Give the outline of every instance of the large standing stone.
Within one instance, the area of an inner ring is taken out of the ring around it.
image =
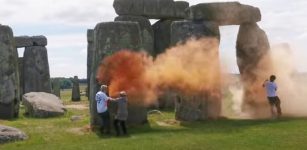
[[[21,140],[25,140],[29,137],[26,134],[18,129],[11,127],[0,125],[0,144],[4,143],[17,141]]]
[[[132,22],[122,22],[119,21],[115,22],[109,22],[101,23],[97,24],[94,30],[94,51],[93,64],[91,73],[90,84],[90,97],[91,121],[91,125],[95,126],[101,124],[101,122],[97,112],[95,96],[96,93],[99,89],[99,85],[97,84],[96,77],[98,67],[103,58],[114,53],[115,52],[123,49],[140,50],[142,46],[142,42],[141,31],[138,23]],[[146,120],[148,118],[141,118]]]
[[[33,46],[33,43],[31,37],[27,36],[19,36],[15,37],[15,43],[17,48],[21,48],[31,46]]]
[[[24,65],[24,93],[35,92],[44,92],[51,93],[51,86],[49,68],[48,58],[47,54],[47,50],[45,47],[39,46],[33,46],[31,47],[26,47],[24,53],[24,61],[23,59]]]
[[[71,97],[72,101],[80,101],[81,100],[80,95],[80,93],[79,80],[77,76],[73,76],[75,77],[72,79],[73,86],[72,91],[72,99]]]
[[[22,100],[25,107],[26,112],[25,113],[30,116],[33,117],[43,118],[59,116],[64,115],[64,114],[66,110],[63,104],[63,101],[56,96],[55,95],[43,92],[31,92],[23,95],[23,100]]]
[[[172,23],[171,32],[171,43],[172,45],[176,45],[179,41],[179,43],[184,42],[192,37],[198,39],[202,37],[211,37],[219,39],[220,37],[219,26],[215,22],[197,21],[176,21]]]
[[[19,76],[18,57],[17,50],[15,47],[13,33],[10,27],[6,26],[0,25],[0,119],[11,119],[18,116],[19,110],[19,100],[20,102],[19,95]]]
[[[24,93],[24,86],[23,71],[23,57],[21,57],[17,60],[19,60],[19,74],[20,88],[20,100],[21,100]]]
[[[118,15],[128,15],[139,16],[143,16],[149,19],[169,19],[180,18],[184,18],[185,14],[184,13],[186,8],[190,5],[186,2],[181,1],[179,2],[175,2],[172,0],[115,0],[112,6],[116,9],[115,10]]]
[[[220,3],[203,3],[192,6],[187,10],[187,13],[188,19],[197,20],[215,21],[216,22],[220,25],[239,25],[243,23],[250,23],[257,22],[261,20],[261,14],[259,8],[254,7],[247,5],[240,4],[239,2],[222,2]]]
[[[241,78],[244,87],[243,111],[248,113],[254,117],[266,117],[270,114],[266,98],[265,91],[262,86],[263,81],[268,78],[273,69],[269,55],[269,50],[270,48],[268,39],[264,31],[258,27],[257,23],[247,23],[241,25],[239,31],[237,39],[237,63],[241,74]]]
[[[87,50],[87,85],[86,96],[89,97],[89,94],[90,90],[89,92],[90,88],[89,90],[90,84],[90,79],[92,68],[94,53],[94,30],[92,29],[88,29],[87,32],[87,39],[88,43]]]
[[[115,18],[115,21],[130,21],[139,23],[142,35],[142,48],[150,54],[153,54],[154,48],[154,36],[153,29],[152,29],[150,21],[146,18],[139,16],[119,16]]]
[[[154,51],[154,55],[157,55],[164,52],[166,49],[170,47],[171,31],[171,25],[174,20],[160,20],[157,22],[152,26],[154,31]]]
[[[56,78],[52,80],[52,93],[60,98],[61,98],[61,97],[60,90],[61,92],[60,83],[60,79],[58,78]]]

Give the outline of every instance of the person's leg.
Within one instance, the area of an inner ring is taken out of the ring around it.
[[[99,113],[99,116],[101,120],[100,133],[103,134],[104,132],[105,127],[104,126],[104,120],[103,122],[104,118],[102,113]]]
[[[274,100],[270,97],[268,97],[268,99],[270,107],[271,113],[271,115],[274,119],[275,114],[274,116],[275,113],[274,112]]]
[[[124,135],[127,135],[127,131],[126,124],[125,122],[127,121],[121,120],[120,122],[122,129]]]
[[[109,112],[107,111],[103,113],[102,113],[103,127],[103,133],[110,134],[110,119]]]
[[[279,117],[282,115],[281,106],[280,107],[281,102],[278,96],[276,98],[276,105],[278,116]]]
[[[120,134],[119,124],[119,120],[115,119],[114,122],[114,126],[116,133],[117,136],[121,135]]]

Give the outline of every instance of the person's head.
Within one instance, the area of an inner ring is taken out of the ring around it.
[[[125,91],[121,91],[119,94],[120,97],[126,97],[127,95]]]
[[[275,81],[276,77],[275,75],[271,75],[270,78],[271,83],[272,82]]]
[[[103,92],[107,92],[107,90],[108,86],[106,85],[101,85],[100,90]]]

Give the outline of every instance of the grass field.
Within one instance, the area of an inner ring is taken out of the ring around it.
[[[16,142],[0,145],[0,150],[86,150],[116,149],[123,150],[133,150],[138,149],[142,150],[159,149],[190,150],[204,149],[213,150],[236,149],[249,150],[282,149],[286,150],[293,149],[302,150],[307,149],[307,118],[284,118],[277,120],[231,120],[225,119],[213,121],[195,122],[190,123],[184,122],[178,122],[174,120],[174,113],[171,111],[162,111],[163,115],[155,114],[149,115],[149,123],[142,126],[134,127],[129,128],[130,136],[126,137],[104,136],[95,133],[88,130],[89,116],[88,109],[79,109],[69,108],[67,112],[64,116],[56,118],[42,119],[29,118],[25,117],[21,114],[19,119],[11,121],[0,121],[0,124],[16,127],[27,133],[29,137],[27,141]],[[82,102],[74,103],[70,101],[70,91],[66,90],[61,93],[66,105],[88,105],[87,99],[82,96]],[[82,119],[74,122],[70,120],[70,117],[75,115],[82,115]]]

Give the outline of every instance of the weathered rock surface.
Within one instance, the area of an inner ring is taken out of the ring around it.
[[[32,36],[31,39],[33,43],[33,46],[46,46],[47,44],[47,38],[44,36]]]
[[[179,2],[175,2],[172,0],[114,0],[113,6],[115,10],[118,15],[126,15],[143,16],[149,19],[164,19],[183,18],[185,15],[185,9],[189,6],[187,2],[183,2],[183,1]]]
[[[97,24],[94,30],[94,51],[93,64],[91,72],[90,85],[90,97],[91,121],[91,125],[100,125],[100,119],[97,113],[96,103],[95,96],[96,93],[99,89],[99,85],[97,84],[96,77],[97,69],[99,65],[103,58],[116,52],[123,49],[128,49],[137,51],[142,48],[142,42],[141,31],[138,23],[132,22],[123,22],[117,21],[115,22],[109,22],[101,23]]]
[[[39,46],[32,46],[30,47],[26,47],[24,53],[24,60],[23,58],[24,66],[24,93],[35,92],[44,92],[51,93],[51,85],[49,69],[49,65],[47,53],[47,49],[45,47]]]
[[[164,52],[166,49],[170,47],[171,31],[171,26],[174,20],[159,20],[159,21],[152,25],[154,32],[154,55],[157,55]]]
[[[72,91],[72,96],[71,100],[74,101],[80,101],[81,100],[80,93],[79,80],[77,76],[73,76],[75,77],[72,79],[73,86]]]
[[[90,88],[89,90],[90,84],[90,77],[92,72],[90,71],[94,70],[92,68],[94,53],[94,43],[93,45],[94,39],[94,30],[92,29],[88,29],[87,32],[87,39],[88,43],[87,48],[87,85],[86,96],[89,97],[89,93],[90,91],[89,92]]]
[[[29,137],[26,134],[18,129],[11,127],[0,125],[0,144],[6,143],[9,142],[24,140],[25,140]]]
[[[24,85],[23,70],[23,57],[19,57],[18,59],[19,67],[19,74],[20,88],[20,101],[22,98],[23,94],[25,94],[24,91]]]
[[[32,46],[46,46],[47,44],[47,38],[44,36],[31,36],[33,37],[27,36],[17,36],[15,37],[14,37],[17,49],[18,48],[20,48]]]
[[[23,100],[22,100],[26,110],[26,114],[33,117],[43,118],[59,116],[64,115],[66,109],[65,108],[61,99],[60,99],[56,96],[55,95],[43,92],[31,92],[23,95]]]
[[[15,38],[16,47],[19,48],[31,46],[33,46],[33,43],[31,37],[27,36],[18,36],[13,38]]]
[[[149,19],[139,16],[119,16],[115,18],[115,21],[130,21],[139,23],[141,31],[142,39],[142,49],[143,49],[149,53],[149,54],[153,54],[154,48],[154,35],[153,30],[150,23]]]
[[[57,78],[56,78],[52,80],[52,93],[58,97],[60,98],[61,97],[60,90],[61,92],[60,84],[60,80]]]
[[[186,121],[195,121],[199,120],[216,119],[220,116],[221,110],[221,98],[219,97],[215,97],[214,95],[210,94],[203,93],[201,94],[179,94],[177,99],[175,102],[175,117],[177,120]]]
[[[261,14],[259,8],[254,7],[252,6],[240,4],[239,2],[222,2],[220,3],[203,3],[192,6],[187,10],[187,19],[196,20],[201,20],[212,21],[216,22],[220,25],[239,25],[245,23],[252,23],[257,22],[261,20]]]
[[[269,56],[269,50],[270,48],[268,39],[264,31],[255,23],[250,23],[246,24],[242,24],[240,27],[237,39],[237,62],[241,76],[241,81],[243,82],[244,90],[243,107],[242,105],[243,111],[248,113],[254,117],[265,117],[269,115],[269,107],[266,98],[265,91],[261,85],[262,85],[263,81],[269,77],[272,69],[273,71],[271,60]]]
[[[180,43],[184,42],[189,39],[191,38],[195,38],[198,39],[204,37],[211,37],[215,38],[220,39],[219,25],[214,22],[198,21],[175,21],[172,23],[171,32],[171,45],[175,45],[179,42]]]
[[[19,103],[20,99],[19,90],[19,75],[18,58],[17,49],[15,48],[14,41],[13,33],[10,27],[0,25],[0,119],[11,119],[18,116],[19,110]]]

